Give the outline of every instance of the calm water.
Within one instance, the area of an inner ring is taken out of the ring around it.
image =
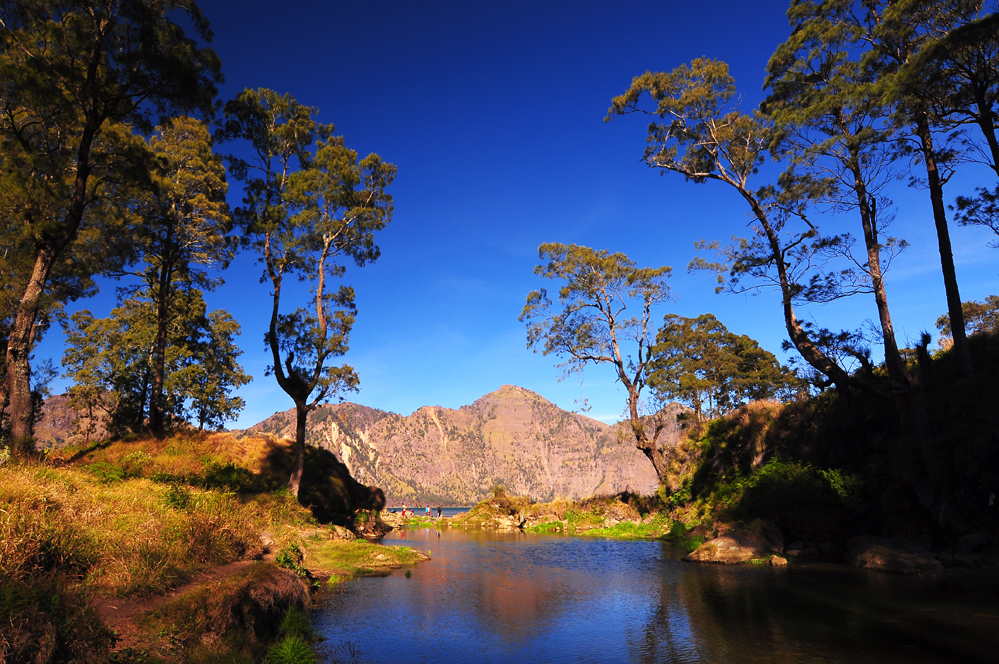
[[[385,542],[431,551],[433,560],[415,566],[409,579],[401,569],[386,577],[360,579],[341,585],[314,618],[332,658],[347,662],[404,663],[576,662],[781,663],[999,662],[999,590],[993,582],[914,579],[814,563],[785,568],[701,565],[679,562],[680,552],[661,542],[631,542],[513,533],[421,529],[392,532]]]

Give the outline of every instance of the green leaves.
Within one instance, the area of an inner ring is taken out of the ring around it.
[[[757,342],[747,336],[733,334],[711,314],[704,314],[696,318],[687,318],[671,314],[666,316],[650,352],[648,384],[662,401],[677,400],[692,407],[699,418],[703,415],[714,417],[747,401],[785,397],[802,389],[803,385],[794,373],[782,367],[774,355],[761,348]]]
[[[651,307],[674,298],[667,282],[671,272],[671,267],[637,268],[634,262],[623,254],[558,243],[546,243],[539,247],[539,258],[545,262],[535,267],[534,273],[543,278],[561,281],[558,297],[560,308],[555,308],[545,289],[531,292],[519,319],[528,323],[528,347],[543,344],[543,353],[568,356],[567,371],[578,371],[588,361],[617,363],[623,368],[628,361],[628,355],[622,356],[619,345],[622,341],[638,341],[637,362],[642,363],[646,340],[645,336]],[[641,313],[637,316],[627,317],[623,315],[629,304],[637,305]]]
[[[344,355],[355,314],[353,290],[345,286],[333,291],[326,279],[343,277],[346,268],[338,259],[347,256],[359,267],[377,259],[380,253],[373,236],[392,220],[392,197],[385,191],[395,177],[396,168],[373,154],[358,161],[357,152],[346,147],[343,137],[333,136],[333,126],[314,122],[315,109],[300,104],[290,96],[262,89],[244,91],[225,105],[223,127],[216,135],[223,140],[248,142],[253,158],[228,158],[231,172],[245,183],[244,205],[235,212],[236,221],[243,227],[245,240],[261,254],[266,276],[273,288],[273,306],[270,326],[265,338],[274,359],[270,368],[282,388],[302,407],[310,408],[336,394],[356,388],[358,379],[351,366],[327,366],[328,359]],[[286,314],[280,312],[281,288],[286,275],[296,274],[313,284],[313,304]]]

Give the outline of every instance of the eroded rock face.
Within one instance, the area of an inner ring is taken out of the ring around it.
[[[694,551],[682,559],[691,562],[704,562],[728,564],[737,564],[768,557],[772,554],[780,554],[783,550],[783,537],[779,530],[770,523],[756,521],[748,525],[721,527],[726,530],[717,537],[704,543]]]
[[[911,575],[934,575],[943,571],[943,565],[929,554],[928,550],[905,540],[863,536],[851,539],[847,544],[847,562],[855,567]]]
[[[575,499],[624,491],[650,493],[658,487],[658,480],[647,458],[619,435],[620,425],[612,426],[560,408],[531,391],[514,386],[508,385],[456,410],[434,406],[423,407],[406,417],[349,403],[324,405],[309,414],[306,437],[308,444],[332,451],[360,483],[381,486],[393,504],[474,504],[485,498],[496,483],[504,484],[510,493],[545,501],[557,498]],[[296,421],[293,410],[277,414],[247,430],[281,436],[294,435]],[[663,446],[675,445],[681,433],[675,415],[688,409],[678,404],[667,406],[672,417],[660,440]]]

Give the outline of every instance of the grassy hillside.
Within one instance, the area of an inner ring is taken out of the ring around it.
[[[292,458],[290,443],[266,436],[238,439],[228,434],[189,434],[164,439],[134,439],[47,454],[45,461],[0,465],[0,625],[0,662],[207,661],[258,661],[288,639],[308,644],[309,633],[281,625],[309,607],[309,588],[343,579],[368,569],[416,562],[419,553],[344,539],[348,526],[356,531],[375,525],[379,494],[355,482],[329,453],[311,449],[302,494],[304,507],[283,489]],[[125,650],[106,620],[110,608],[139,607]]]

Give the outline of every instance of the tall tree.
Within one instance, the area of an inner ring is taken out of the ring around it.
[[[946,64],[947,71],[930,74],[919,62],[921,53],[935,46],[953,30],[972,21],[983,6],[979,0],[954,0],[944,3],[921,0],[903,0],[894,2],[870,3],[866,8],[868,18],[858,24],[859,42],[873,44],[866,56],[866,66],[877,75],[883,101],[893,106],[899,123],[907,130],[903,135],[923,165],[937,237],[949,314],[954,322],[954,349],[963,374],[973,374],[973,361],[968,346],[944,198],[944,189],[957,158],[964,157],[953,142],[952,129],[965,120],[982,129],[987,142],[991,138],[989,153],[993,161],[999,154],[995,133],[995,124],[989,97],[996,82],[987,80],[995,75],[985,55],[990,49],[987,41],[961,54]]]
[[[240,332],[240,325],[226,311],[214,310],[208,316],[208,324],[199,346],[200,361],[190,371],[187,379],[191,389],[191,415],[197,422],[199,430],[210,429],[219,429],[228,421],[235,420],[246,404],[241,397],[229,396],[232,390],[248,383],[252,377],[245,374],[236,360],[242,353],[233,340]]]
[[[334,291],[325,280],[344,276],[345,267],[340,261],[347,257],[360,267],[380,256],[373,235],[392,220],[392,197],[384,191],[394,178],[396,168],[372,154],[359,161],[356,152],[347,148],[342,138],[333,135],[333,126],[314,122],[316,109],[299,104],[291,96],[264,90],[245,90],[225,105],[225,124],[219,135],[226,140],[246,140],[252,156],[248,159],[232,157],[229,163],[233,176],[245,182],[244,205],[234,213],[251,245],[261,254],[265,278],[273,289],[270,323],[265,338],[274,362],[269,369],[296,406],[296,456],[288,487],[297,497],[304,471],[305,431],[308,413],[329,398],[356,388],[359,378],[349,365],[332,366],[327,362],[346,353],[348,336],[356,314],[353,289],[343,285]],[[287,277],[296,275],[312,284],[313,304],[286,314],[281,311],[282,290]]]
[[[37,178],[53,188],[49,199],[58,203],[53,214],[23,216],[21,230],[30,240],[31,270],[19,298],[6,349],[6,367],[11,416],[11,437],[23,438],[31,435],[30,354],[39,312],[50,276],[64,252],[74,242],[85,218],[94,144],[111,122],[127,122],[148,131],[152,114],[201,110],[208,113],[221,77],[219,60],[211,50],[199,47],[174,19],[185,14],[201,39],[209,42],[211,34],[206,21],[192,0],[0,0],[0,79],[4,142],[15,142],[38,168]]]
[[[149,427],[156,434],[162,434],[164,427],[163,389],[166,371],[165,361],[171,317],[178,315],[172,301],[181,294],[177,290],[195,287],[205,290],[212,290],[221,280],[209,278],[208,269],[225,269],[233,255],[235,238],[228,237],[231,220],[225,197],[227,186],[222,158],[212,152],[212,138],[203,122],[187,117],[168,120],[150,139],[150,148],[157,161],[150,190],[138,206],[142,219],[137,228],[135,249],[140,253],[144,266],[137,276],[144,282],[141,291],[154,299],[156,327],[152,381],[149,403]]]
[[[984,163],[999,177],[999,32],[999,12],[979,18],[973,16],[981,7],[981,3],[960,3],[963,8],[955,27],[924,41],[922,47],[894,72],[894,79],[886,86],[889,98],[905,97],[916,91],[928,106],[928,115],[937,130],[962,130],[965,147],[963,158]],[[957,196],[955,218],[961,225],[982,225],[999,234],[999,185],[992,187],[978,187],[974,196]],[[895,19],[888,26],[897,30],[898,23],[906,24],[909,18],[905,11],[893,12]]]
[[[884,230],[893,217],[887,209],[891,204],[880,192],[895,177],[890,168],[895,157],[888,110],[872,88],[872,74],[859,58],[851,57],[850,48],[858,33],[854,27],[829,17],[837,12],[850,13],[852,3],[834,0],[820,4],[794,3],[788,13],[793,29],[790,39],[779,46],[768,64],[766,85],[772,90],[764,105],[766,113],[775,120],[781,134],[773,146],[780,155],[805,168],[831,178],[838,186],[831,190],[830,203],[856,211],[859,218],[866,254],[861,264],[869,280],[876,304],[883,341],[887,371],[892,382],[906,390],[912,389],[912,381],[897,344],[884,278],[883,252],[886,246],[899,246],[885,237]]]
[[[768,283],[779,289],[786,328],[792,344],[809,364],[842,390],[861,385],[814,342],[795,310],[796,305],[811,302],[825,302],[857,292],[858,281],[849,268],[836,272],[821,269],[831,257],[849,245],[849,236],[824,236],[807,214],[810,205],[824,194],[829,185],[826,181],[798,177],[792,172],[785,173],[778,183],[755,187],[750,183],[763,163],[773,138],[773,125],[761,116],[741,113],[735,101],[736,87],[725,62],[699,58],[670,72],[649,72],[634,78],[631,87],[622,95],[614,98],[606,119],[637,112],[660,118],[650,123],[644,160],[650,167],[680,174],[696,183],[716,181],[729,185],[748,205],[752,213],[752,236],[724,249],[715,243],[704,243],[699,246],[720,249],[725,260],[721,264],[696,260],[692,266],[716,269],[722,282],[727,271],[731,280],[720,288],[743,289],[742,279],[754,279],[749,289]],[[642,107],[646,95],[655,103],[653,108]]]
[[[640,401],[647,379],[647,370],[653,335],[650,325],[653,307],[674,299],[666,280],[671,276],[671,267],[640,268],[624,254],[559,243],[546,243],[539,246],[539,259],[546,262],[536,266],[534,271],[539,277],[561,281],[557,304],[550,299],[546,288],[530,292],[519,319],[527,324],[528,347],[541,348],[544,355],[553,354],[567,359],[562,366],[567,373],[579,372],[589,363],[611,365],[627,394],[627,407],[631,429],[637,448],[649,458],[661,482],[666,480],[668,469],[663,450],[658,446],[658,439],[666,423],[655,413],[644,413]],[[628,305],[638,306],[637,315],[627,316]],[[648,415],[653,415],[650,428]]]

